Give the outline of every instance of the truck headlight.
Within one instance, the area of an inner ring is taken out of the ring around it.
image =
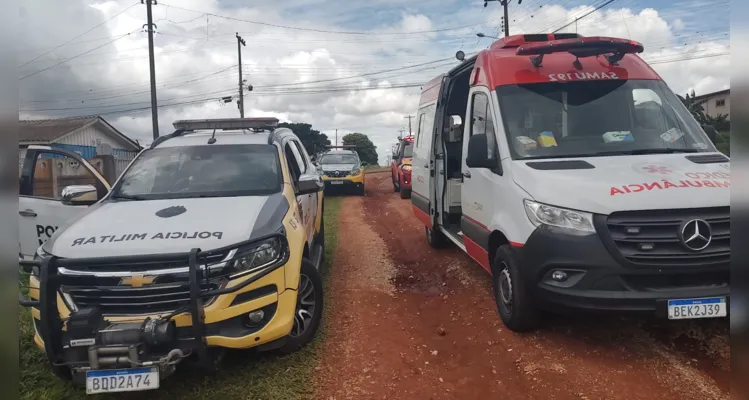
[[[355,167],[351,170],[350,175],[353,176],[358,176],[361,172],[361,171],[360,167]]]
[[[275,266],[284,258],[287,249],[284,243],[278,238],[271,238],[239,249],[234,257],[230,262],[230,269],[232,273],[231,279],[247,274],[267,268]]]
[[[532,223],[537,226],[542,224],[569,229],[583,233],[594,233],[593,219],[591,213],[570,210],[562,208],[547,205],[526,199],[524,202],[526,214]]]
[[[410,165],[404,165],[401,167],[403,171],[408,172],[410,172],[412,170],[412,166]]]

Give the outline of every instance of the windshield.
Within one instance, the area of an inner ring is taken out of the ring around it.
[[[125,173],[112,192],[112,197],[131,197],[147,199],[267,195],[280,191],[282,182],[276,147],[269,145],[215,145],[158,148],[144,152]]]
[[[650,80],[615,80],[602,81],[552,82],[498,87],[497,92],[511,154],[513,159],[597,156],[623,154],[643,154],[663,152],[683,152],[716,151],[707,136],[678,98],[662,81]]]
[[[413,146],[411,143],[404,148],[404,153],[403,157],[412,157],[413,155]]]
[[[358,157],[354,154],[326,154],[321,157],[320,162],[322,164],[356,164],[359,162]]]

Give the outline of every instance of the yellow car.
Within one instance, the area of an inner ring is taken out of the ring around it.
[[[354,150],[347,148],[351,146],[338,146],[345,149],[330,150],[319,157],[318,162],[318,170],[322,175],[326,190],[334,190],[339,189],[349,191],[353,190],[357,195],[364,195],[365,191],[365,173],[358,155]]]
[[[21,263],[31,272],[29,297],[20,303],[31,308],[37,346],[44,351],[56,375],[86,386],[89,394],[157,389],[160,380],[175,371],[175,365],[192,354],[206,368],[214,368],[225,348],[295,351],[312,340],[321,322],[323,301],[319,269],[324,251],[323,208],[323,182],[298,138],[289,128],[274,129],[278,120],[263,119],[175,121],[176,133],[157,139],[151,147],[139,154],[112,189],[71,224],[61,228],[37,250],[37,259]],[[85,184],[64,188],[62,203],[73,206],[91,190]],[[35,155],[29,152],[26,162],[33,166]]]

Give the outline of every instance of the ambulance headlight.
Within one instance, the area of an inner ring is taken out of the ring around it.
[[[351,170],[350,175],[353,176],[358,176],[361,172],[361,171],[360,167],[355,167]]]
[[[275,267],[279,265],[286,255],[286,244],[278,238],[271,238],[239,249],[234,258],[230,261],[230,265],[232,273],[232,278],[269,268]]]
[[[404,172],[410,172],[412,170],[412,166],[410,165],[404,165],[401,167]]]
[[[524,203],[527,216],[534,225],[539,226],[543,224],[551,226],[569,229],[575,232],[587,234],[596,232],[593,223],[593,217],[591,213],[571,210],[547,205],[525,199]]]

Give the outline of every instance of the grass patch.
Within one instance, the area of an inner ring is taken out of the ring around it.
[[[19,318],[20,393],[22,399],[81,399],[86,397],[105,399],[113,398],[122,399],[146,398],[151,399],[272,399],[294,399],[311,396],[312,371],[316,363],[317,355],[325,336],[327,325],[323,323],[314,341],[298,352],[287,356],[280,356],[275,353],[259,353],[251,351],[228,351],[221,371],[215,374],[208,374],[181,364],[176,374],[162,381],[159,390],[113,396],[87,396],[84,388],[74,386],[55,377],[49,367],[45,356],[33,343],[33,328],[29,309],[21,308]],[[324,284],[328,282],[337,243],[337,220],[343,198],[327,198],[325,202],[325,262],[322,267]],[[325,308],[331,307],[326,301]]]

